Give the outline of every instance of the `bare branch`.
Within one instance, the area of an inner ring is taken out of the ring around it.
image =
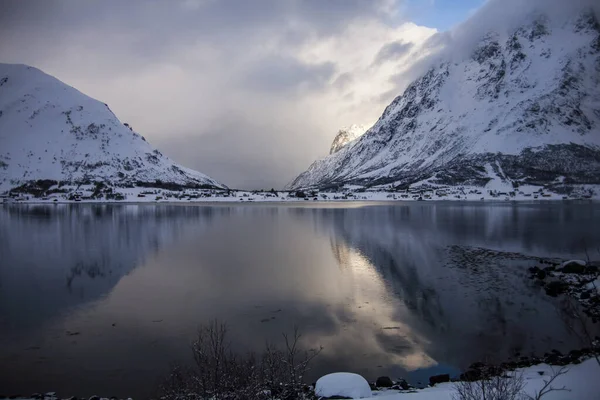
[[[456,383],[454,387],[455,391],[452,396],[454,400],[519,400],[522,396],[522,392],[525,385],[524,378],[520,372],[509,375],[484,376],[482,379],[474,381],[461,381]],[[494,369],[490,367],[490,372]]]
[[[280,350],[270,343],[266,343],[262,356],[257,358],[253,353],[242,356],[233,352],[227,338],[227,326],[215,320],[199,328],[197,337],[192,344],[191,348],[196,367],[187,371],[179,367],[173,367],[172,372],[161,387],[161,398],[168,400],[201,400],[205,399],[218,400],[238,400],[307,399],[307,394],[303,379],[311,361],[320,353],[321,349],[306,351],[301,349],[299,328],[295,327],[293,335],[283,334],[285,349]]]
[[[560,376],[565,374],[569,371],[566,367],[562,367],[557,370],[553,369],[549,379],[544,380],[544,385],[539,391],[535,392],[534,396],[527,395],[527,399],[532,400],[540,400],[547,394],[551,392],[560,391],[571,391],[564,386],[560,387],[555,387],[551,384]]]

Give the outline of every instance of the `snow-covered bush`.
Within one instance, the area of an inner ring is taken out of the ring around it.
[[[339,373],[334,373],[323,376],[316,383],[315,394],[319,397],[325,397],[350,398],[354,399],[367,398],[372,396],[371,388],[367,381],[361,375],[350,373],[341,372]]]

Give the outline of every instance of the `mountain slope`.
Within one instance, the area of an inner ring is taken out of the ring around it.
[[[203,174],[178,165],[148,144],[144,138],[135,132],[127,125],[120,122],[107,105],[89,97],[40,70],[24,65],[0,64],[0,192],[38,180],[51,180],[72,183],[101,181],[116,185],[130,185],[139,182],[149,184],[157,182],[194,187],[206,186],[219,187],[225,186]]]
[[[363,125],[352,124],[352,125],[348,127],[344,127],[338,131],[338,133],[334,139],[330,149],[330,155],[337,152],[346,145],[362,136],[365,133],[366,129]]]
[[[387,107],[376,124],[359,139],[313,164],[290,184],[290,188],[327,187],[349,184],[372,186],[390,183],[403,186],[424,181],[435,184],[484,186],[495,179],[511,184],[591,183],[600,184],[600,26],[593,13],[584,13],[565,24],[552,24],[543,16],[530,17],[529,21],[508,35],[489,33],[482,39],[470,58],[457,62],[441,62],[415,81]]]

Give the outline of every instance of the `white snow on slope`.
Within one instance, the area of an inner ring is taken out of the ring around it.
[[[477,155],[486,154],[521,155],[525,149],[534,153],[553,145],[581,145],[594,152],[600,152],[600,25],[593,14],[583,14],[565,23],[552,23],[540,15],[529,16],[520,28],[512,32],[491,32],[481,40],[469,59],[440,62],[414,82],[388,106],[376,124],[360,138],[312,165],[291,184],[291,188],[322,186],[329,184],[364,182],[430,172],[432,168],[443,169],[446,164]],[[559,155],[547,162],[562,163]]]
[[[63,181],[99,180],[113,182],[153,182],[158,180],[180,184],[224,186],[205,175],[178,165],[154,148],[141,136],[119,121],[106,104],[89,97],[40,70],[24,65],[0,64],[0,193],[31,180],[44,179]]]
[[[360,137],[365,133],[367,129],[362,125],[353,124],[347,127],[344,127],[338,131],[338,133],[334,139],[330,149],[330,154],[336,153],[338,151],[349,143],[354,141]]]

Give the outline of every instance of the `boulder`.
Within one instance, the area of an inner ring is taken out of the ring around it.
[[[400,379],[395,385],[391,387],[391,389],[400,390],[409,390],[411,387],[406,380],[402,379]]]
[[[372,396],[371,388],[366,380],[361,375],[350,373],[340,372],[342,373],[334,373],[323,376],[316,382],[315,393],[317,397],[321,397],[330,398],[334,397],[341,398],[353,398],[351,399],[367,398]]]
[[[571,261],[567,261],[562,264],[561,272],[566,273],[570,273],[581,274],[585,272],[586,270],[586,262],[581,260],[569,260]]]
[[[378,387],[389,388],[393,386],[394,385],[392,380],[388,377],[387,376],[383,376],[378,378],[377,377],[376,384],[374,384]]]
[[[450,382],[450,378],[449,374],[443,374],[439,375],[432,376],[429,378],[429,382],[431,386],[435,386],[434,385],[439,383]]]

